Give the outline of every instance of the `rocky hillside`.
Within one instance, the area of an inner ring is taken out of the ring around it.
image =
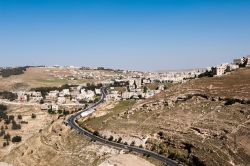
[[[112,109],[104,116],[91,118],[86,121],[84,125],[87,126],[93,130],[97,130],[101,133],[112,133],[116,136],[131,136],[131,138],[138,138],[142,140],[146,139],[146,148],[167,156],[170,158],[181,161],[185,165],[224,165],[228,166],[237,165],[250,165],[250,71],[249,67],[244,69],[240,69],[222,77],[206,78],[192,80],[184,84],[174,85],[159,95],[145,101],[139,101],[122,110]]]

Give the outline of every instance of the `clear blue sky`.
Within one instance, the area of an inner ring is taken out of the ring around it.
[[[99,66],[127,69],[146,70],[171,69],[177,69],[203,67],[214,65],[224,62],[231,62],[233,58],[242,56],[250,53],[250,0],[81,0],[0,0],[0,66],[33,65],[54,65]]]

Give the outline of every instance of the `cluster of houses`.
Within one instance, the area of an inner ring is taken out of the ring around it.
[[[180,83],[184,82],[189,79],[196,78],[201,74],[208,70],[206,69],[199,69],[187,71],[169,72],[148,72],[126,71],[119,72],[113,75],[106,75],[101,73],[97,70],[93,72],[93,71],[84,72],[74,67],[70,67],[67,69],[72,70],[73,74],[72,77],[83,78],[99,78],[104,77],[103,81],[99,81],[103,85],[107,85],[110,87],[110,91],[106,98],[110,99],[118,100],[139,99],[144,99],[149,98],[161,92],[164,88],[164,84],[169,82],[174,83]],[[16,92],[17,96],[17,102],[41,103],[41,110],[49,110],[58,111],[62,105],[72,105],[81,106],[84,104],[95,101],[98,95],[101,95],[101,91],[100,88],[89,89],[87,85],[73,86],[67,89],[49,91],[45,95],[40,92],[35,91],[25,92],[22,91]],[[238,59],[234,59],[232,64],[225,63],[209,69],[209,71],[212,75],[219,76],[223,75],[238,68],[243,67],[250,67],[250,56],[246,56]],[[153,84],[157,83],[158,87],[156,89],[152,89],[146,88],[148,84]],[[115,87],[123,87],[126,91],[120,91]],[[58,75],[56,76],[60,77],[63,75]]]
[[[88,70],[82,68],[71,66],[62,67],[57,65],[56,65],[52,67],[46,67],[48,72],[50,73],[50,76],[52,76],[56,78],[68,80],[76,80],[87,79],[104,80],[112,77],[116,74],[114,72],[111,74],[108,73],[104,71],[98,70],[93,69],[95,68],[86,69]],[[56,69],[54,68],[59,69],[57,70],[53,70]],[[61,71],[59,73],[58,70]]]
[[[164,90],[164,86],[163,85],[159,85],[157,89],[151,90],[147,88],[146,89],[146,85],[151,83],[154,81],[152,80],[143,78],[139,78],[138,77],[134,78],[120,79],[115,79],[112,84],[113,85],[120,87],[125,87],[126,89],[126,91],[122,92],[115,90],[115,87],[110,86],[110,92],[107,97],[110,98],[112,98],[116,100],[120,100],[137,99],[144,99],[149,98],[159,93],[163,90]]]
[[[80,86],[76,87],[70,87],[69,89],[55,90],[49,92],[44,96],[43,97],[41,92],[32,91],[28,92],[21,91],[17,92],[16,91],[17,97],[17,102],[21,102],[23,103],[27,102],[32,103],[37,103],[41,104],[41,109],[44,110],[48,110],[57,111],[61,108],[59,107],[65,105],[70,105],[81,106],[84,104],[94,101],[98,95],[101,95],[101,91],[98,87],[94,90],[89,90],[82,87],[84,86]]]
[[[159,73],[158,79],[159,78],[160,78],[160,82],[165,82],[178,83],[182,83],[189,79],[193,79],[198,77],[201,73],[205,72],[206,69],[202,68],[200,69],[196,69],[184,71],[179,71],[165,72]]]
[[[225,63],[218,65],[215,67],[210,68],[211,71],[213,75],[218,76],[220,76],[226,74],[226,73],[237,69],[241,67],[250,67],[250,55],[248,56],[247,56],[236,59],[233,60],[233,64],[232,62],[231,64]]]
[[[29,92],[20,91],[16,93],[18,97],[17,100],[20,102],[27,102],[29,101],[31,103],[40,103],[43,99],[41,92],[37,92],[33,91]]]

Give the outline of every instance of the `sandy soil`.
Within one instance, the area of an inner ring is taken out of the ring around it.
[[[122,154],[124,155],[119,155],[113,156],[98,166],[154,166],[154,165],[143,159],[133,155],[129,154]]]
[[[85,79],[79,80],[73,80],[61,79],[54,76],[57,75],[63,76],[66,75],[73,75],[75,71],[70,70],[65,68],[59,69],[61,68],[43,68],[31,67],[33,68],[28,68],[24,73],[24,74],[19,75],[15,75],[5,78],[1,78],[0,76],[0,91],[9,90],[9,91],[14,90],[28,90],[31,88],[38,87],[59,86],[66,84],[80,84],[90,82],[90,83],[94,81],[93,79],[89,79],[89,80]]]

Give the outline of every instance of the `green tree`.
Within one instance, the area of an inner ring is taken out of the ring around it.
[[[18,115],[18,119],[21,120],[22,119],[22,115]]]
[[[8,133],[4,135],[4,139],[7,141],[10,141],[11,137],[9,133]]]
[[[31,118],[34,119],[36,118],[36,114],[32,113]]]
[[[111,135],[108,140],[111,141],[113,141],[114,137]]]
[[[14,136],[12,139],[13,144],[15,142],[21,142],[22,141],[22,137],[20,136]]]
[[[98,131],[94,131],[94,133],[93,134],[97,136],[99,136],[100,135]]]
[[[122,139],[123,138],[119,137],[117,142],[120,143],[121,143]]]

